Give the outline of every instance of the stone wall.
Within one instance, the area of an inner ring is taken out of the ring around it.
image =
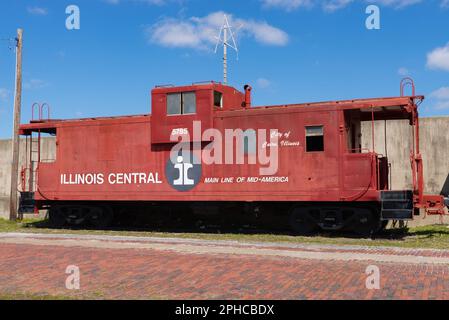
[[[440,194],[449,195],[449,117],[420,118],[420,149],[423,159],[425,189],[425,193],[432,194]],[[411,189],[412,181],[411,174],[410,153],[410,149],[413,143],[411,126],[407,120],[391,120],[389,121],[375,121],[374,132],[375,137],[374,142],[374,148],[376,152],[388,156],[391,167],[390,175],[391,189],[399,190],[404,189]],[[369,121],[362,123],[362,148],[368,149],[372,150],[372,123]],[[441,221],[439,217],[425,217],[423,216],[415,220],[414,224],[427,224]],[[444,222],[449,222],[449,217],[444,217]]]
[[[9,202],[11,173],[12,151],[12,144],[11,140],[0,140],[0,217],[7,218],[9,217]],[[50,137],[51,138],[43,138],[41,142],[41,159],[43,160],[56,159],[56,152],[55,139]],[[23,138],[20,142],[20,156],[19,169],[26,165],[25,157],[26,159],[26,143]],[[20,173],[19,174],[19,183],[21,182]]]

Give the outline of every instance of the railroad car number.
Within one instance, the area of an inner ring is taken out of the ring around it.
[[[174,128],[171,133],[172,136],[177,135],[185,135],[189,134],[188,129],[186,128]]]

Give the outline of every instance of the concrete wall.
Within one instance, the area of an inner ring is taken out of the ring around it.
[[[437,117],[433,118],[424,118],[420,119],[420,149],[423,159],[424,170],[425,192],[431,194],[449,194],[449,117]],[[410,148],[412,144],[412,130],[407,120],[396,120],[392,121],[387,121],[385,127],[385,121],[375,121],[375,131],[374,148],[379,154],[387,155],[391,164],[391,189],[398,189],[411,188],[411,181]],[[371,122],[364,122],[362,125],[362,148],[372,149],[372,129]],[[387,139],[384,138],[386,133]]]
[[[432,194],[440,194],[449,195],[449,117],[420,118],[420,150],[423,158],[425,190],[425,193]],[[374,142],[374,148],[379,154],[387,155],[391,164],[390,178],[391,184],[391,189],[410,189],[412,185],[410,157],[410,148],[412,145],[412,130],[407,120],[391,120],[386,122],[386,127],[384,121],[375,121]],[[362,148],[372,149],[372,127],[371,122],[362,122]],[[427,216],[423,221],[423,217],[417,219],[414,224],[426,224],[440,222],[440,218]],[[444,217],[444,222],[449,222],[449,217]]]
[[[9,203],[10,187],[11,173],[12,151],[12,145],[11,140],[0,140],[0,217],[7,218],[9,217]],[[55,142],[55,138],[43,138],[41,142],[41,160],[56,159],[55,152],[56,154]],[[21,140],[20,145],[20,159],[19,168],[26,165],[25,159],[26,155],[25,153],[26,145],[25,140]],[[19,174],[19,184],[21,181],[19,172]]]

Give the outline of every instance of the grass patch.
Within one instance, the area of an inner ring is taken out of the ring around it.
[[[274,242],[297,243],[332,244],[343,245],[384,246],[391,246],[409,248],[426,248],[449,249],[449,228],[445,225],[437,225],[398,229],[389,229],[378,235],[374,239],[358,238],[353,235],[349,234],[322,233],[307,237],[288,234],[287,232],[274,234],[266,231],[248,230],[244,231],[238,230],[230,230],[225,232],[216,230],[147,230],[121,230],[117,229],[103,230],[81,229],[70,229],[52,228],[47,220],[28,219],[15,223],[0,218],[0,232],[15,232],[36,233],[57,234],[61,233],[70,234],[108,235],[125,236],[152,237],[170,237],[190,239],[219,240],[227,240],[253,242]]]
[[[9,221],[2,219],[0,219],[0,228],[1,232],[10,232],[14,231],[18,229],[17,223]]]
[[[22,293],[8,294],[4,294],[0,293],[0,300],[74,300],[77,298],[67,296],[57,295],[40,294],[36,293]]]

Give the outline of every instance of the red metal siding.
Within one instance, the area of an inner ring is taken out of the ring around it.
[[[41,163],[39,169],[39,191],[36,196],[37,200],[213,200],[275,201],[284,200],[306,201],[377,200],[377,193],[370,184],[371,176],[371,158],[369,154],[349,154],[342,156],[346,151],[346,143],[334,143],[347,137],[340,137],[341,111],[318,111],[295,110],[286,110],[281,114],[257,113],[247,110],[240,116],[217,112],[213,121],[214,127],[220,130],[236,128],[247,129],[278,129],[280,133],[290,132],[289,137],[290,142],[299,142],[299,146],[279,147],[279,169],[275,177],[287,177],[289,182],[268,182],[264,183],[244,182],[222,183],[221,179],[241,177],[259,177],[259,165],[244,164],[240,165],[219,164],[213,165],[203,165],[202,183],[198,184],[192,191],[181,192],[174,189],[167,183],[165,175],[165,166],[168,160],[171,144],[152,144],[152,118],[146,117],[116,120],[112,119],[62,123],[58,128],[58,146],[56,162],[49,164]],[[324,125],[325,152],[305,153],[305,128],[309,125]],[[109,184],[108,175],[118,173],[152,173],[159,183]],[[74,174],[103,174],[104,183],[80,184],[69,184]],[[219,178],[219,183],[203,183],[205,178]]]

